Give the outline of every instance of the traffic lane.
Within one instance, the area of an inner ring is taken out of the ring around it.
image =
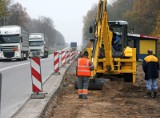
[[[15,65],[19,65],[20,64],[29,62],[29,58],[28,60],[20,61],[13,60],[11,61],[1,61],[0,64],[0,72],[2,68],[7,68]]]
[[[3,99],[2,104],[3,102],[2,108],[3,118],[8,117],[14,114],[25,102],[30,96],[32,92],[32,87],[31,70],[30,63],[26,64],[23,65],[21,64],[15,66],[15,67],[7,69],[2,71],[3,77],[3,94],[2,92]],[[53,59],[52,57],[50,58],[41,59],[41,68],[42,80],[43,82],[46,81],[49,76],[50,76],[53,71]]]
[[[3,77],[2,80],[2,106],[1,108],[2,112],[2,117],[5,118],[9,117],[19,109],[25,102],[29,97],[32,90],[31,73],[30,69],[30,65],[28,63],[27,65],[21,66],[3,71],[1,72]]]
[[[14,60],[10,61],[4,60],[0,62],[0,72],[3,67],[3,71],[4,69],[5,68],[12,67],[12,66],[21,64],[25,63],[29,63],[30,61],[30,59],[21,61]],[[52,53],[50,56],[49,54],[48,58],[43,58],[41,59],[44,60],[50,58],[54,58],[53,57]]]

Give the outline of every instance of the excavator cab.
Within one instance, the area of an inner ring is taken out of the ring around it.
[[[112,56],[115,57],[122,57],[123,55],[123,50],[127,45],[127,27],[128,23],[125,21],[109,21],[108,23],[110,31],[111,31],[113,35],[112,38]]]

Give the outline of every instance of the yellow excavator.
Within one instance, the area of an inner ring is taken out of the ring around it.
[[[98,4],[98,8],[97,15],[95,22],[95,26],[89,28],[90,33],[94,33],[94,37],[89,40],[93,43],[92,44],[87,50],[89,54],[88,58],[92,61],[94,65],[94,69],[92,72],[92,77],[90,82],[89,89],[102,89],[104,83],[107,79],[123,78],[125,82],[130,82],[135,83],[136,81],[136,49],[129,46],[128,47],[127,32],[127,25],[128,25],[127,21],[108,21],[107,4],[107,0],[100,0]]]

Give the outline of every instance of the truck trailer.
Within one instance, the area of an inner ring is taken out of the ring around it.
[[[47,58],[48,56],[48,50],[46,46],[45,39],[43,33],[30,33],[29,36],[29,56],[30,58],[34,56],[38,56],[43,58]]]
[[[0,27],[0,60],[6,60],[6,59],[10,60],[14,59],[19,60],[27,60],[28,56],[29,46],[28,40],[29,40],[28,32],[23,29],[21,29],[23,28],[17,25],[11,25],[9,26],[4,26]]]

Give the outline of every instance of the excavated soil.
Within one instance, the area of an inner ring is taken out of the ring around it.
[[[110,81],[105,84],[103,88],[103,90],[90,90],[89,93],[89,99],[78,99],[77,92],[77,91],[74,87],[75,72],[76,70],[75,68],[76,62],[75,60],[71,65],[70,68],[67,69],[62,86],[62,88],[58,94],[51,101],[44,112],[43,116],[41,117],[50,118],[156,118],[160,117],[160,99],[159,95],[157,98],[146,99],[143,97],[145,94],[145,86],[144,75],[140,63],[138,63],[137,70],[137,83],[134,85],[130,83],[125,83],[122,81]],[[158,79],[158,83],[160,86],[160,82]]]

